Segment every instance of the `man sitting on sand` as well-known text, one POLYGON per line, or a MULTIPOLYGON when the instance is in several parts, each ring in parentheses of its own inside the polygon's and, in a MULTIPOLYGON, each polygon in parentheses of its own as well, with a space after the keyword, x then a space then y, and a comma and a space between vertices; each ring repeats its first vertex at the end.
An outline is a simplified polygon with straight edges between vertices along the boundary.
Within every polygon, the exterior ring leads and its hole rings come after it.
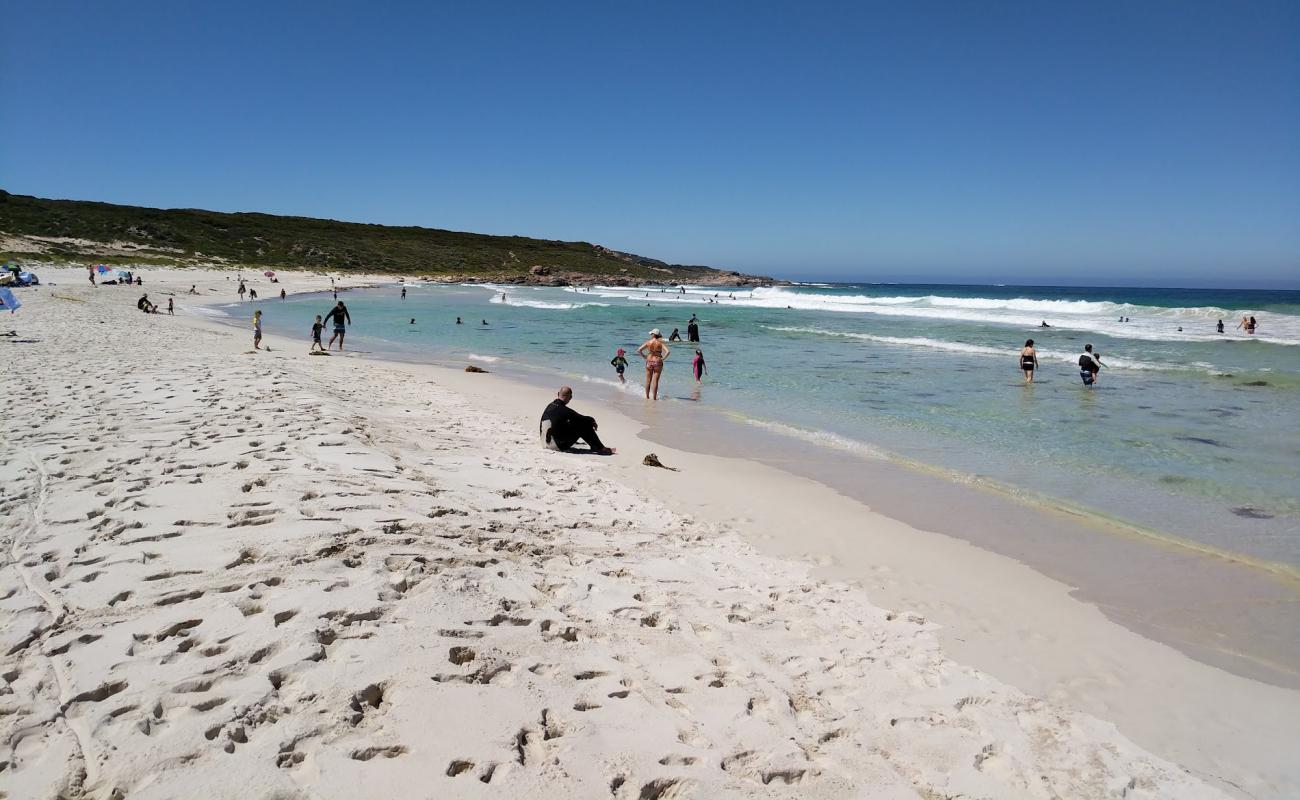
POLYGON ((544 423, 549 421, 550 429, 545 434, 547 443, 553 443, 559 450, 567 450, 579 440, 585 441, 594 453, 602 455, 613 455, 616 451, 605 446, 596 434, 597 424, 594 418, 582 415, 567 406, 573 395, 572 388, 563 385, 558 392, 556 398, 544 410, 539 427, 539 431, 545 427, 544 423))

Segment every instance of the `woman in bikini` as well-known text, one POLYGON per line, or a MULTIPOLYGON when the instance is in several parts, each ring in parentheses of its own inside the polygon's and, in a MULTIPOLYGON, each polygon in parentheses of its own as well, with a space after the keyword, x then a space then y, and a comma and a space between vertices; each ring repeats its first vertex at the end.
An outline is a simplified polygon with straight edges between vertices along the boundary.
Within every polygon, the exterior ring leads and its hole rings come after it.
POLYGON ((646 361, 646 380, 645 387, 647 399, 651 399, 653 392, 653 399, 657 400, 659 382, 662 373, 664 362, 670 354, 670 350, 662 339, 660 331, 656 328, 650 332, 650 339, 638 348, 637 353, 643 356, 646 361))
POLYGON ((1020 354, 1020 367, 1024 373, 1026 385, 1033 382, 1033 374, 1038 365, 1037 357, 1033 339, 1028 339, 1025 344, 1020 354))

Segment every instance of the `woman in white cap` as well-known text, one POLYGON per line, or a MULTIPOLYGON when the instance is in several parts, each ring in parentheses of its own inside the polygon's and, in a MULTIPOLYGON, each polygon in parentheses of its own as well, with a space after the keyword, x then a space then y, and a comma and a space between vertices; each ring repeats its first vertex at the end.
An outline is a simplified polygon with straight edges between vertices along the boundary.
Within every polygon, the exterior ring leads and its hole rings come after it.
POLYGON ((640 346, 637 351, 646 361, 646 380, 645 384, 646 398, 657 400, 659 382, 662 373, 664 362, 670 354, 670 350, 662 339, 660 330, 656 328, 650 331, 650 339, 640 346))

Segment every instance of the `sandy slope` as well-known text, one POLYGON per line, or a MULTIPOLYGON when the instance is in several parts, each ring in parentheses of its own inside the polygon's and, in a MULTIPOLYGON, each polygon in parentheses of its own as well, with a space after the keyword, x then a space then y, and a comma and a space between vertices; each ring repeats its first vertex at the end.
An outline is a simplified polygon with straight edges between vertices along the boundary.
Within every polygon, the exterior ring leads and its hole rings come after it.
POLYGON ((246 337, 134 311, 138 291, 67 282, 32 295, 12 324, 26 342, 2 344, 11 422, 1 449, 0 589, 0 789, 9 798, 344 797, 1219 797, 1219 792, 1133 745, 1103 721, 1031 697, 944 657, 924 619, 878 609, 857 589, 810 578, 807 565, 757 555, 734 531, 676 515, 609 478, 613 461, 542 451, 529 428, 484 412, 426 372, 344 357, 307 358, 301 344, 250 354, 246 337))

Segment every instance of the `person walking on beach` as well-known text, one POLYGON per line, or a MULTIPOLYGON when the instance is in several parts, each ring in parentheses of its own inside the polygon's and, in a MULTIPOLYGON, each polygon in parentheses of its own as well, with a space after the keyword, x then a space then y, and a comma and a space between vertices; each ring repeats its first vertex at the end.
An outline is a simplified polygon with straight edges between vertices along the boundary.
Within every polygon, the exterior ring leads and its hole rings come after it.
POLYGON ((1100 367, 1093 353, 1093 346, 1090 344, 1086 344, 1083 352, 1078 359, 1081 380, 1085 386, 1093 386, 1096 382, 1100 367))
POLYGON ((312 333, 313 341, 309 353, 319 351, 324 353, 325 349, 321 342, 321 338, 324 327, 321 315, 316 315, 315 320, 312 326, 312 333))
POLYGON ((95 267, 91 265, 88 269, 89 277, 89 281, 93 288, 97 286, 95 276, 95 267))
POLYGON ((254 312, 253 319, 253 325, 254 335, 253 342, 255 350, 260 350, 260 344, 262 337, 262 310, 259 309, 254 312))
POLYGON ((401 290, 401 299, 404 301, 406 297, 407 291, 406 287, 404 285, 401 290))
POLYGON ((245 299, 245 295, 247 291, 246 286, 241 279, 237 292, 241 301, 245 299))
POLYGON ((1025 343, 1020 354, 1020 367, 1024 373, 1026 384, 1033 383, 1034 370, 1038 367, 1038 362, 1033 339, 1028 339, 1025 343))
POLYGON ((646 360, 646 373, 645 386, 646 398, 657 400, 659 384, 666 358, 670 355, 670 350, 662 339, 659 329, 655 328, 650 333, 650 338, 636 352, 646 360))
POLYGON ((286 299, 286 291, 283 287, 279 292, 279 297, 282 301, 286 299))
POLYGON ((707 374, 707 369, 704 357, 700 349, 696 349, 694 358, 692 364, 692 371, 697 384, 701 382, 703 375, 707 374))
POLYGON ((174 315, 174 298, 169 296, 167 309, 169 315, 174 315))
POLYGON ((257 301, 257 293, 255 289, 249 288, 249 297, 250 301, 257 301))
POLYGON ((346 331, 345 323, 351 324, 350 315, 343 301, 338 301, 335 307, 328 312, 325 317, 326 322, 333 320, 333 333, 326 349, 331 349, 336 338, 339 343, 341 352, 344 348, 344 339, 346 331))
POLYGON ((619 378, 620 383, 625 383, 625 370, 628 362, 625 356, 626 351, 622 348, 618 348, 615 356, 610 363, 615 368, 619 378))
POLYGON ((579 440, 585 441, 594 453, 602 455, 613 455, 617 451, 606 446, 600 439, 596 432, 598 425, 594 418, 580 414, 567 406, 573 395, 572 388, 563 385, 559 390, 555 399, 545 408, 539 424, 539 433, 543 435, 547 444, 553 444, 555 448, 562 451, 567 450, 579 440))

